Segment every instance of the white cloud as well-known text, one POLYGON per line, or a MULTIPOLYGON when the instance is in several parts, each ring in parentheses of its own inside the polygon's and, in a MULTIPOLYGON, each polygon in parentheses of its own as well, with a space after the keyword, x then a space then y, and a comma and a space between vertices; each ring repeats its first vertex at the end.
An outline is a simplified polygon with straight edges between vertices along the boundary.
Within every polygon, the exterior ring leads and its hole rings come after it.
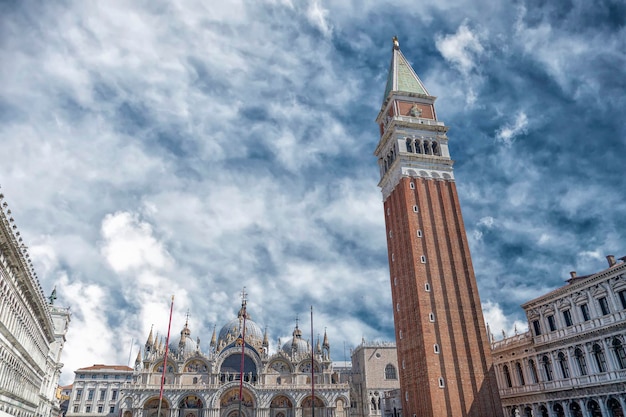
POLYGON ((522 111, 517 113, 517 114, 513 123, 505 125, 499 129, 496 133, 496 140, 501 142, 508 146, 510 146, 513 142, 517 136, 527 133, 528 123, 528 118, 526 114, 522 111))
POLYGON ((318 28, 324 35, 328 37, 332 34, 332 26, 328 20, 328 10, 324 8, 321 4, 321 0, 310 0, 308 6, 306 15, 311 24, 318 28))
POLYGON ((483 313, 485 321, 489 326, 491 332, 496 340, 502 339, 504 336, 509 337, 515 334, 523 333, 528 330, 528 325, 526 321, 521 321, 505 315, 499 303, 491 301, 482 302, 483 313))
POLYGON ((124 327, 118 328, 112 333, 107 317, 112 313, 108 310, 110 297, 107 289, 102 286, 78 281, 71 281, 67 275, 63 274, 58 279, 57 294, 61 300, 72 300, 71 309, 71 319, 67 336, 68 341, 64 348, 63 355, 64 369, 63 376, 66 381, 71 381, 73 371, 81 367, 97 363, 126 364, 126 360, 121 352, 126 350, 130 345, 130 336, 124 327))
POLYGON ((105 240, 102 249, 102 253, 113 270, 119 273, 146 268, 167 268, 171 266, 172 259, 163 246, 153 235, 152 228, 148 223, 140 221, 137 215, 127 212, 118 212, 106 216, 102 223, 102 235, 105 240))
POLYGON ((469 74, 476 66, 476 59, 485 51, 480 41, 478 34, 474 32, 468 27, 467 23, 463 23, 454 34, 442 36, 438 34, 435 38, 435 45, 444 58, 458 68, 465 75, 469 74))
POLYGON ((483 226, 487 228, 492 228, 495 222, 494 218, 490 216, 484 216, 486 217, 482 217, 477 224, 480 226, 483 226))

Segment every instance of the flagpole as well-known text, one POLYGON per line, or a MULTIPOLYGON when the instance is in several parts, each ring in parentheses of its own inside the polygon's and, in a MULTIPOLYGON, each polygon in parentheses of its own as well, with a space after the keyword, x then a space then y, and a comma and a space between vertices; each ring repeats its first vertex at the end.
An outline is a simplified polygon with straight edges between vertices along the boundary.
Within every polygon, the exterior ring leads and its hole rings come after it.
POLYGON ((171 300, 170 313, 169 317, 168 330, 166 341, 163 369, 161 379, 159 399, 159 403, 158 408, 157 417, 161 417, 161 412, 163 393, 164 389, 165 375, 167 368, 167 359, 169 347, 169 342, 171 325, 173 309, 174 299, 174 295, 172 295, 171 300))
POLYGON ((131 340, 129 352, 128 362, 127 366, 131 367, 130 366, 130 363, 132 355, 132 351, 134 342, 134 338, 131 338, 131 340))
POLYGON ((313 328, 313 308, 311 304, 311 362, 311 383, 312 401, 311 405, 312 409, 312 417, 315 417, 315 392, 314 385, 315 387, 314 378, 314 369, 315 371, 314 362, 314 344, 313 333, 314 335, 313 328))
POLYGON ((242 305, 243 319, 242 342, 241 360, 240 367, 240 376, 239 399, 239 405, 238 416, 240 417, 242 416, 241 412, 243 395, 243 377, 244 369, 245 347, 245 341, 246 319, 247 314, 246 311, 246 299, 245 286, 242 292, 242 305))

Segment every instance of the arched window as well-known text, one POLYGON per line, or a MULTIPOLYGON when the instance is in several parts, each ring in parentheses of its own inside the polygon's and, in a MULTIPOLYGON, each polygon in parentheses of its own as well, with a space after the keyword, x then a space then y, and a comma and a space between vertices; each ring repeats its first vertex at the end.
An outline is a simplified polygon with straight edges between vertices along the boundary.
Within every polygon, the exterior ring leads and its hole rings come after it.
POLYGON ((579 372, 581 376, 584 376, 588 374, 585 356, 583 352, 580 348, 576 348, 574 354, 577 364, 579 372))
POLYGON ((438 143, 433 141, 431 147, 432 147, 432 151, 433 155, 439 156, 440 154, 440 150, 438 144, 438 143))
POLYGON ((516 370, 518 378, 519 381, 521 386, 523 386, 525 385, 525 381, 522 369, 520 362, 516 362, 516 370))
POLYGON ((423 141, 424 154, 432 155, 432 150, 430 144, 431 143, 427 141, 423 141))
POLYGON ((618 400, 614 398, 610 398, 607 402, 608 409, 610 410, 612 414, 610 415, 615 416, 623 415, 623 411, 621 406, 618 400))
POLYGON ((511 388, 512 387, 512 383, 510 374, 509 369, 507 365, 504 365, 503 370, 505 379, 507 386, 507 387, 511 388))
POLYGON ((565 417, 565 414, 563 408, 560 404, 556 403, 555 405, 554 403, 553 409, 557 417, 565 417))
POLYGON ((551 364, 548 356, 546 354, 542 359, 542 363, 547 381, 551 381, 553 380, 553 376, 551 364))
POLYGON ((583 414, 581 409, 578 403, 574 401, 575 402, 570 403, 569 409, 570 407, 570 413, 572 416, 573 417, 583 417, 583 414))
POLYGON ((388 364, 385 368, 385 379, 388 380, 396 380, 397 378, 397 374, 396 369, 392 364, 388 364))
POLYGON ((414 152, 412 144, 412 140, 409 138, 407 138, 406 141, 406 146, 407 152, 413 153, 414 152))
POLYGON ((592 349, 598 371, 603 373, 607 371, 605 355, 602 349, 599 344, 594 344, 592 349))
POLYGON ((423 154, 423 151, 421 141, 417 140, 415 140, 414 145, 415 153, 422 154, 423 154))
POLYGON ((626 369, 626 351, 622 343, 618 338, 614 338, 612 344, 614 351, 616 359, 617 364, 620 369, 626 369))
POLYGON ((533 383, 538 383, 538 378, 537 369, 534 360, 530 359, 529 362, 529 367, 533 383))
POLYGON ((603 415, 600 408, 599 404, 594 400, 590 400, 587 404, 587 408, 589 412, 589 414, 593 417, 602 417, 603 415))
POLYGON ((566 356, 562 351, 558 355, 558 359, 559 365, 563 378, 568 378, 570 377, 569 373, 569 369, 566 356))

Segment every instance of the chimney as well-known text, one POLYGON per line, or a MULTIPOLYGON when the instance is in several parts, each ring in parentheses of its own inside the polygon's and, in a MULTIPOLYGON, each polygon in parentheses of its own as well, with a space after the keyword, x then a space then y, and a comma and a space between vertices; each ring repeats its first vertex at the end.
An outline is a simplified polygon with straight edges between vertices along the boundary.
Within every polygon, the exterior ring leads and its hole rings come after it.
POLYGON ((610 268, 616 264, 615 257, 614 255, 607 255, 606 258, 608 262, 610 268))
POLYGON ((571 279, 575 278, 577 274, 576 271, 571 271, 570 274, 571 279))

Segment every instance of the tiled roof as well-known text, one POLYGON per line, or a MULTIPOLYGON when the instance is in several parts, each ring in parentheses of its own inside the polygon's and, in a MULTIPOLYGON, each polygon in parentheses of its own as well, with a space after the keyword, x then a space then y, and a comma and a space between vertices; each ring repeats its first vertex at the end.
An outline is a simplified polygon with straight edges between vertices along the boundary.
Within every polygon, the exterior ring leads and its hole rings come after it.
POLYGON ((408 93, 415 93, 425 95, 429 95, 429 94, 421 81, 402 53, 399 49, 393 49, 392 58, 388 74, 387 82, 383 100, 386 100, 391 91, 398 91, 408 93))

